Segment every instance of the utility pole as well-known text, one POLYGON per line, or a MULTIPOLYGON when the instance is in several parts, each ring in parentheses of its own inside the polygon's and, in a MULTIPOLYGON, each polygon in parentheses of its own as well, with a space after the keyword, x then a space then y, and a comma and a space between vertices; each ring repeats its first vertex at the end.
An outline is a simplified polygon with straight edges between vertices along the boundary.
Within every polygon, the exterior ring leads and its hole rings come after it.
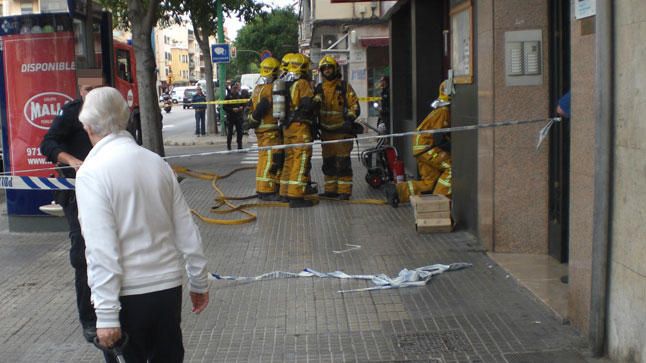
MULTIPOLYGON (((222 0, 217 0, 216 5, 216 14, 218 21, 217 25, 218 27, 217 29, 218 43, 225 43, 223 25, 223 11, 222 0)), ((219 93, 219 99, 223 101, 225 97, 226 81, 226 63, 218 63, 217 66, 218 71, 219 93)), ((226 132, 225 123, 226 117, 222 103, 219 107, 221 134, 226 136, 226 132)))

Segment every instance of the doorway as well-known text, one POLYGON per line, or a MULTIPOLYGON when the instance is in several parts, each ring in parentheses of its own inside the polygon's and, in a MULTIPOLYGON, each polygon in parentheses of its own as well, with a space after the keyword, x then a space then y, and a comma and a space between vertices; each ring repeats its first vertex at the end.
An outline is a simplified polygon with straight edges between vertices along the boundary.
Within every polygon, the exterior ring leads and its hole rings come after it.
MULTIPOLYGON (((569 120, 565 119, 561 122, 554 124, 551 130, 549 152, 549 217, 548 235, 549 239, 548 254, 563 264, 568 262, 569 236, 569 185, 570 163, 570 129, 569 120)), ((550 79, 550 94, 551 116, 556 116, 556 106, 559 100, 570 88, 570 0, 550 0, 550 68, 552 72, 550 79)))

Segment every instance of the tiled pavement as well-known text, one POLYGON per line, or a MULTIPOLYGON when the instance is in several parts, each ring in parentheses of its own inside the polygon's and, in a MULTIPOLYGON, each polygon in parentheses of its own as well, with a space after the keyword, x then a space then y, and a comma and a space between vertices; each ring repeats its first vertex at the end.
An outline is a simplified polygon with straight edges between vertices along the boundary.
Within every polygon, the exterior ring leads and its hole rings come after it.
MULTIPOLYGON (((392 208, 385 206, 357 205, 325 201, 310 209, 267 208, 258 210, 258 221, 238 226, 221 226, 198 223, 203 237, 210 270, 223 274, 251 276, 276 270, 295 271, 308 267, 321 271, 340 270, 350 274, 396 273, 403 268, 412 268, 437 263, 470 262, 474 267, 437 276, 426 287, 342 294, 336 290, 369 286, 366 281, 298 278, 247 283, 217 281, 211 283, 211 304, 202 315, 192 315, 187 297, 184 302, 183 328, 187 362, 585 362, 583 339, 553 316, 551 312, 486 256, 477 241, 467 233, 421 235, 414 232, 411 207, 392 208), (337 255, 331 251, 345 249, 347 243, 361 245, 360 249, 337 255)), ((0 233, 0 362, 100 362, 99 351, 83 341, 77 319, 74 301, 73 276, 67 255, 68 240, 66 234, 11 234, 5 230, 0 233)), ((214 194, 208 182, 188 178, 181 184, 190 206, 207 214, 214 194)), ((224 172, 241 165, 242 154, 225 157, 203 157, 176 159, 176 163, 196 169, 224 172)), ((228 195, 246 195, 253 191, 253 172, 244 171, 218 183, 228 195)), ((364 171, 355 159, 355 198, 382 196, 362 181, 364 171)), ((322 180, 320 161, 315 161, 313 179, 322 180)), ((168 154, 204 149, 169 149, 168 154)))

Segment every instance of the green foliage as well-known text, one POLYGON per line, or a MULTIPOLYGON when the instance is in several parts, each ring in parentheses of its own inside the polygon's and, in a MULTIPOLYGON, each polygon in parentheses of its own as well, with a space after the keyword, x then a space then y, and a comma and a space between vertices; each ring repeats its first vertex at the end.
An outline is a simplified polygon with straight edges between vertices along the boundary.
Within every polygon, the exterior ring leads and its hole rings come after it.
POLYGON ((285 8, 278 8, 263 16, 256 17, 241 28, 234 43, 238 49, 238 53, 237 58, 230 68, 231 71, 235 70, 237 73, 230 72, 230 76, 246 73, 253 73, 257 72, 259 60, 259 56, 251 52, 242 52, 239 50, 250 50, 261 52, 265 50, 269 50, 273 56, 279 59, 287 52, 298 52, 298 18, 291 7, 285 8))

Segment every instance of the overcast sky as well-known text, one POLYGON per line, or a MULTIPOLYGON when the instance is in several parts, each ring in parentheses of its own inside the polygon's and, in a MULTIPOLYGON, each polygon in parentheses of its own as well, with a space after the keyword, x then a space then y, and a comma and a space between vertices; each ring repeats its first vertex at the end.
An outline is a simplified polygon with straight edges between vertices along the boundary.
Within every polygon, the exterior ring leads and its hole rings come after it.
MULTIPOLYGON (((244 24, 236 18, 225 18, 225 25, 228 31, 229 38, 232 40, 235 40, 237 36, 237 33, 244 24)), ((258 0, 273 7, 285 7, 294 4, 298 4, 298 0, 258 0)), ((294 11, 297 11, 296 6, 294 11)))

